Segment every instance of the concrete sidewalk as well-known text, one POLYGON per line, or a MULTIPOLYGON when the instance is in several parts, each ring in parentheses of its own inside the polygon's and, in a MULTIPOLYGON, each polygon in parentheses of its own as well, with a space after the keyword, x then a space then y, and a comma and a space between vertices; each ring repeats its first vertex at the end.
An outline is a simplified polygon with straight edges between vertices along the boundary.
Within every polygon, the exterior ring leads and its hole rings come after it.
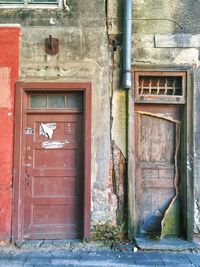
POLYGON ((189 267, 200 266, 200 254, 193 252, 143 252, 139 251, 135 252, 116 252, 109 249, 102 248, 102 249, 89 248, 83 249, 70 249, 46 247, 47 248, 33 249, 22 249, 10 248, 6 249, 0 248, 0 267, 21 267, 25 266, 30 267, 45 267, 49 266, 56 267, 62 267, 66 266, 71 267, 77 267, 81 266, 90 267, 94 266, 97 267, 107 267, 144 266, 166 266, 189 267))

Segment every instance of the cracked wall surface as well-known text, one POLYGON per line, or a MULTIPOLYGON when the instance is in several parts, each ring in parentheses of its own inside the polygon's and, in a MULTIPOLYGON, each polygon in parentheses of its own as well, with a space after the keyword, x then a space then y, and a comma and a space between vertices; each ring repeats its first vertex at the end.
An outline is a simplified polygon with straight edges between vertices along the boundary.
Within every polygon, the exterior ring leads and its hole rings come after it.
MULTIPOLYGON (((125 206, 126 184, 125 163, 127 159, 127 150, 132 150, 127 145, 127 112, 127 94, 134 101, 132 92, 126 93, 121 86, 122 67, 123 31, 123 0, 94 1, 70 0, 66 9, 0 9, 0 23, 18 23, 22 26, 20 57, 20 79, 27 81, 56 81, 77 82, 92 81, 92 148, 91 169, 92 177, 91 220, 93 224, 101 222, 122 223, 122 211, 125 206), (50 35, 59 39, 60 45, 59 53, 54 56, 47 55, 44 51, 44 40, 50 35), (109 38, 115 41, 109 44, 109 38)), ((190 86, 195 96, 194 106, 195 110, 194 122, 195 128, 194 138, 195 142, 194 172, 195 184, 195 204, 200 198, 200 167, 199 163, 200 155, 200 147, 199 110, 198 106, 200 95, 199 82, 200 76, 198 67, 199 63, 199 27, 200 23, 199 16, 199 6, 196 0, 171 1, 145 1, 135 0, 133 5, 132 66, 153 66, 188 66, 196 69, 194 87, 190 86), (182 35, 177 37, 177 33, 182 35)), ((198 229, 199 219, 199 210, 195 207, 195 229, 198 229)), ((0 105, 4 105, 9 98, 8 94, 5 98, 0 98, 0 105)), ((129 118, 134 118, 134 110, 131 106, 129 118)), ((7 110, 3 116, 8 116, 7 110)), ((9 202, 2 206, 10 205, 9 202)))
POLYGON ((194 157, 192 161, 194 168, 194 232, 199 234, 200 232, 200 207, 199 203, 200 195, 200 163, 199 165, 200 159, 200 129, 199 122, 200 124, 199 118, 199 114, 200 110, 199 109, 200 89, 200 70, 198 67, 194 72, 194 157))
MULTIPOLYGON (((20 23, 22 30, 20 48, 20 80, 37 82, 41 81, 72 82, 92 82, 92 91, 91 152, 91 221, 93 225, 99 222, 109 222, 116 223, 116 212, 117 202, 110 179, 110 161, 111 149, 110 126, 110 63, 111 57, 108 45, 108 40, 106 24, 106 5, 105 1, 88 1, 74 0, 68 2, 69 10, 55 9, 0 9, 0 23, 20 23), (58 54, 52 56, 45 53, 44 41, 50 35, 59 39, 59 50, 58 54)), ((4 217, 4 221, 0 223, 0 238, 7 239, 7 236, 3 235, 5 228, 4 223, 10 230, 11 197, 0 203, 0 218, 4 217)), ((7 96, 0 100, 0 104, 4 105, 7 100, 7 96)), ((10 156, 10 164, 12 165, 12 156, 10 156)), ((12 167, 9 165, 9 171, 12 172, 12 167)), ((10 187, 7 191, 12 194, 10 187)))
MULTIPOLYGON (((199 29, 195 26, 200 23, 198 12, 199 8, 194 0, 190 1, 147 1, 141 1, 137 0, 133 2, 133 17, 132 24, 133 28, 132 43, 132 63, 133 69, 145 68, 155 70, 160 68, 165 69, 192 69, 192 72, 199 67, 199 29)), ((126 155, 126 151, 129 151, 129 158, 134 161, 134 153, 131 147, 127 147, 126 142, 127 138, 126 134, 127 112, 126 108, 127 104, 126 93, 121 88, 121 83, 120 79, 122 72, 122 62, 121 58, 123 46, 123 41, 120 42, 120 37, 122 33, 122 22, 117 24, 116 20, 112 20, 112 23, 108 24, 108 33, 115 35, 117 40, 119 40, 117 48, 113 56, 113 78, 112 117, 112 124, 111 133, 112 139, 117 145, 120 150, 126 155)), ((188 164, 191 170, 189 172, 191 184, 194 178, 195 201, 199 199, 200 186, 199 183, 199 131, 198 126, 194 138, 196 143, 195 147, 196 153, 193 160, 188 164), (194 177, 191 171, 194 162, 194 177)), ((118 17, 122 16, 121 9, 121 1, 109 1, 111 10, 109 16, 114 17, 118 14, 118 17)), ((194 94, 196 114, 200 113, 197 106, 200 91, 197 84, 193 86, 193 82, 189 81, 189 86, 190 94, 194 94)), ((133 106, 129 107, 128 116, 134 121, 134 93, 129 92, 130 102, 133 106)), ((129 213, 134 218, 134 189, 131 188, 129 198, 130 208, 129 213)), ((133 175, 134 167, 129 166, 128 178, 130 183, 134 184, 134 179, 130 178, 133 175)), ((194 114, 194 124, 199 126, 198 116, 194 114)), ((192 146, 189 153, 186 157, 193 159, 192 146)), ((190 195, 191 206, 193 201, 192 189, 190 189, 190 195)), ((129 126, 132 131, 135 128, 129 120, 129 126)), ((200 76, 195 74, 197 82, 200 76)), ((129 139, 135 133, 129 133, 129 139)), ((196 218, 195 225, 199 222, 196 218)), ((192 99, 189 105, 193 105, 192 99)), ((191 188, 192 185, 184 185, 191 188)), ((130 145, 134 142, 129 140, 130 145)), ((199 214, 196 208, 196 214, 199 214)), ((130 225, 135 224, 132 221, 130 225)), ((131 231, 134 231, 132 226, 131 231)), ((132 88, 134 90, 134 84, 132 88)))
MULTIPOLYGON (((110 147, 110 109, 109 66, 108 61, 109 57, 109 53, 107 45, 107 35, 104 21, 103 26, 94 27, 91 22, 83 23, 81 27, 77 26, 60 27, 56 26, 50 27, 36 27, 32 28, 29 26, 24 27, 22 31, 21 64, 21 79, 27 79, 33 81, 48 81, 83 82, 92 81, 92 133, 91 148, 92 152, 91 165, 91 186, 92 190, 91 207, 91 221, 93 225, 98 222, 111 221, 115 221, 115 200, 110 205, 108 196, 110 192, 108 187, 109 171, 110 147), (60 51, 58 55, 52 56, 46 55, 44 52, 43 40, 50 34, 60 40, 60 51), (34 42, 32 41, 34 35, 34 42)), ((82 7, 85 12, 88 11, 86 7, 82 7)), ((101 9, 106 8, 101 5, 101 9)))

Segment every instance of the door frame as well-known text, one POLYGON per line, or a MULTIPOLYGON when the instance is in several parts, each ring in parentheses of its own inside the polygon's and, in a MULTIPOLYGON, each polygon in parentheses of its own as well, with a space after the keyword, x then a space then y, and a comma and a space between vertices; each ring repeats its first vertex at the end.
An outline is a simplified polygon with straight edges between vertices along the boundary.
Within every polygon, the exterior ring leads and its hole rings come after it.
MULTIPOLYGON (((183 125, 182 129, 183 133, 181 151, 182 149, 182 162, 184 167, 181 174, 182 180, 182 191, 181 189, 182 197, 182 205, 184 205, 182 222, 184 231, 184 238, 189 241, 193 240, 194 211, 193 213, 194 201, 194 195, 193 158, 193 97, 193 69, 186 66, 177 66, 171 65, 165 66, 139 65, 135 65, 132 72, 137 71, 162 71, 177 72, 181 71, 186 73, 186 103, 184 104, 183 125)), ((128 186, 128 235, 131 240, 137 236, 136 200, 135 185, 136 176, 135 175, 135 139, 134 135, 135 131, 135 107, 134 84, 134 74, 132 77, 132 88, 127 94, 127 148, 128 168, 127 172, 128 186)))
POLYGON ((27 107, 25 107, 26 98, 30 92, 34 93, 41 92, 52 92, 56 93, 56 91, 63 92, 83 92, 84 98, 84 108, 83 112, 84 116, 84 134, 83 143, 84 147, 83 160, 84 178, 83 201, 84 202, 83 209, 83 238, 90 238, 90 229, 91 185, 91 83, 87 82, 86 83, 76 82, 26 82, 20 81, 16 83, 15 102, 15 119, 14 142, 14 158, 13 181, 13 188, 12 233, 12 242, 15 243, 22 241, 23 237, 24 201, 24 194, 22 193, 23 179, 19 179, 25 175, 24 151, 23 151, 25 136, 25 131, 27 116, 27 107))

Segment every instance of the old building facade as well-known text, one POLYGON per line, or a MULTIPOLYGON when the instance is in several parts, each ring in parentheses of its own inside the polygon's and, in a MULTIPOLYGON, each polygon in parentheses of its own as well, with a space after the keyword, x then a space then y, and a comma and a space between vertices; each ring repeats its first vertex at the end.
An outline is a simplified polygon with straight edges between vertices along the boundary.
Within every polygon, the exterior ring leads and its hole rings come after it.
POLYGON ((142 1, 136 0, 131 2, 131 19, 124 16, 125 4, 132 1, 104 0, 90 1, 86 0, 24 1, 12 1, 0 0, 0 134, 1 151, 0 178, 0 239, 4 242, 17 242, 26 239, 45 239, 90 238, 93 227, 98 224, 124 225, 128 232, 129 238, 142 235, 164 237, 170 235, 180 236, 188 240, 192 239, 194 233, 198 234, 200 230, 199 135, 199 59, 200 35, 197 28, 200 23, 198 12, 200 8, 196 1, 142 1), (126 21, 133 30, 130 38, 131 48, 131 80, 129 86, 123 86, 122 77, 124 72, 125 42, 126 21))

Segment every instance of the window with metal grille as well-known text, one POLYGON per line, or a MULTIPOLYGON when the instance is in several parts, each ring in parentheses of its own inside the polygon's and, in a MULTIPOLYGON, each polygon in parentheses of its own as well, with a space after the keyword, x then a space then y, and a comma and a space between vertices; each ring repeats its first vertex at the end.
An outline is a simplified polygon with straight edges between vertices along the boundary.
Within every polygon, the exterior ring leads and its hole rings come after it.
POLYGON ((185 103, 186 72, 149 72, 145 71, 141 72, 137 71, 135 73, 135 102, 146 103, 185 103))

